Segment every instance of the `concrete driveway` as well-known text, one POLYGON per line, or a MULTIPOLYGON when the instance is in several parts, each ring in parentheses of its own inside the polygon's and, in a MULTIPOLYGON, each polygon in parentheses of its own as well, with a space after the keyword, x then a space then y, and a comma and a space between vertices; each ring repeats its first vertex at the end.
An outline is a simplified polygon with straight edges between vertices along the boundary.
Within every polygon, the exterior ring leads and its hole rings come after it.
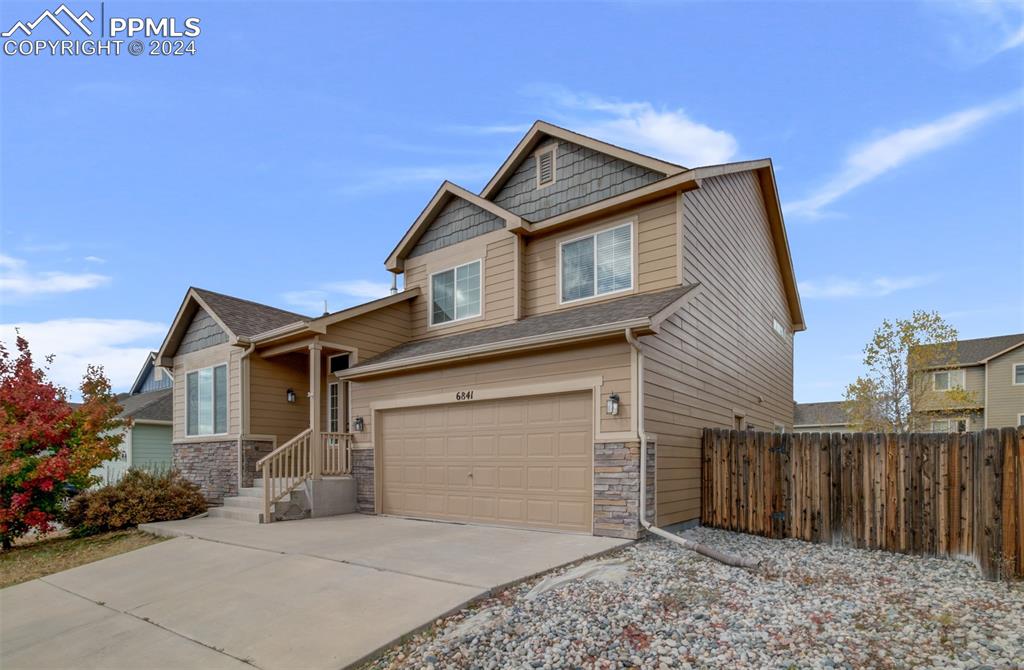
POLYGON ((7 670, 18 668, 342 668, 361 661, 405 635, 499 587, 626 544, 618 539, 355 515, 258 525, 226 519, 205 518, 148 525, 143 529, 175 539, 0 591, 0 666, 7 670))

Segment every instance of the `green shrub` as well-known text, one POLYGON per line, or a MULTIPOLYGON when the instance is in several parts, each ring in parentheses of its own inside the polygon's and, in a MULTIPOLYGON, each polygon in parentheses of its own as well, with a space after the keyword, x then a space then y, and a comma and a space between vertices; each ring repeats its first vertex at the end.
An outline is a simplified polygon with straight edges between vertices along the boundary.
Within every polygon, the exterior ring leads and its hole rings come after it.
POLYGON ((129 469, 119 482, 96 489, 82 492, 70 501, 63 520, 75 535, 86 535, 134 527, 143 523, 187 518, 206 511, 206 503, 198 486, 188 481, 176 471, 157 473, 136 469, 129 469))

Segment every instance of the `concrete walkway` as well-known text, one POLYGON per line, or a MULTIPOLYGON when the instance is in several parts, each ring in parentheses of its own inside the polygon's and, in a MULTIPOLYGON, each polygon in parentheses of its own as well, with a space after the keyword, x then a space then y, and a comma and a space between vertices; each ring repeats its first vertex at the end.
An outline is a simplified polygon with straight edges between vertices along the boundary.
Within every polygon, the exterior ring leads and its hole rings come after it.
POLYGON ((501 586, 627 544, 623 541, 605 538, 355 515, 260 525, 224 519, 206 518, 147 525, 144 530, 176 537, 171 540, 0 591, 0 668, 21 668, 340 668, 354 664, 407 634, 501 586))

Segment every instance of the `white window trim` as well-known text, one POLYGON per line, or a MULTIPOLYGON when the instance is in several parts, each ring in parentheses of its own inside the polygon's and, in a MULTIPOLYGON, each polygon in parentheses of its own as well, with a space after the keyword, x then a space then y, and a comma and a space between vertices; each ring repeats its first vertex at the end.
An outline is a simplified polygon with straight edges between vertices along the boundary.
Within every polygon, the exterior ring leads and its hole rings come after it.
POLYGON ((1016 380, 1016 372, 1017 368, 1024 367, 1024 363, 1020 363, 1011 365, 1011 386, 1024 386, 1024 383, 1018 383, 1016 380))
POLYGON ((340 382, 331 382, 327 385, 326 432, 344 432, 338 430, 341 425, 340 382), (338 402, 336 409, 337 415, 335 418, 335 425, 333 430, 331 426, 331 405, 330 403, 332 386, 335 390, 335 397, 338 402))
MULTIPOLYGON (((464 322, 484 318, 484 312, 485 296, 484 292, 485 284, 484 278, 485 264, 483 258, 477 258, 457 265, 444 268, 429 274, 428 281, 428 327, 433 328, 441 328, 464 322), (452 270, 457 276, 457 269, 479 262, 480 268, 479 274, 480 280, 480 310, 478 314, 462 317, 457 317, 451 320, 438 323, 433 322, 433 276, 447 272, 452 270)), ((457 303, 455 309, 457 314, 457 303)))
POLYGON ((964 390, 966 386, 966 375, 963 368, 935 371, 931 372, 932 382, 932 391, 943 393, 959 388, 964 390), (936 374, 948 373, 949 377, 949 386, 945 389, 938 389, 936 383, 936 374), (954 373, 958 374, 959 379, 959 383, 955 383, 953 377, 954 373))
MULTIPOLYGON (((955 428, 955 424, 961 421, 965 422, 965 432, 970 432, 970 418, 965 415, 963 416, 951 416, 938 419, 932 419, 929 423, 929 432, 936 432, 936 430, 931 426, 938 421, 944 421, 948 423, 946 425, 953 424, 951 427, 955 428)), ((947 430, 948 433, 957 433, 957 430, 947 430)))
POLYGON ((1017 415, 1017 425, 1019 428, 1022 424, 1022 419, 1024 419, 1024 413, 1022 413, 1017 415))
POLYGON ((557 143, 545 145, 534 152, 535 168, 535 187, 539 190, 549 188, 557 182, 557 143), (540 181, 540 156, 546 153, 551 153, 552 173, 552 178, 550 182, 543 184, 540 181))
MULTIPOLYGON (((231 434, 231 414, 230 391, 230 376, 231 370, 229 361, 221 362, 188 370, 184 374, 184 378, 183 382, 185 389, 185 418, 184 433, 187 438, 200 438, 224 436, 231 434), (188 376, 193 372, 197 373, 206 369, 213 369, 222 366, 226 367, 225 379, 227 386, 225 395, 226 421, 225 432, 202 433, 190 434, 188 431, 189 424, 188 381, 188 376)), ((214 415, 214 427, 216 423, 216 418, 214 415)))
POLYGON ((636 218, 620 221, 577 236, 560 240, 557 247, 556 288, 559 305, 577 304, 604 299, 610 296, 634 291, 637 283, 638 259, 638 248, 636 218), (626 226, 630 226, 631 244, 631 250, 630 261, 631 265, 630 280, 630 285, 624 288, 604 293, 597 293, 597 281, 596 236, 601 233, 626 226), (562 293, 562 249, 565 245, 591 237, 595 238, 594 251, 594 283, 595 295, 569 300, 563 300, 562 293))

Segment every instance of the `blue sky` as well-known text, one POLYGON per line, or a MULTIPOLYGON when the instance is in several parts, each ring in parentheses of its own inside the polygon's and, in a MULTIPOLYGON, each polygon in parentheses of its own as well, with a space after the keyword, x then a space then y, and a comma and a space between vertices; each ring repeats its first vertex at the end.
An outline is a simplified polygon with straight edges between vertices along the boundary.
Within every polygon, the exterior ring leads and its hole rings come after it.
MULTIPOLYGON (((201 17, 196 56, 0 57, 0 335, 8 339, 16 325, 44 352, 58 354, 51 371, 58 381, 73 387, 87 362, 103 362, 119 391, 129 385, 147 350, 157 348, 189 284, 308 313, 356 304, 387 290, 383 259, 445 177, 477 191, 535 118, 541 118, 689 166, 769 156, 773 157, 809 328, 796 337, 796 399, 802 401, 837 399, 860 370, 860 351, 878 322, 919 308, 939 310, 968 338, 1024 331, 1024 13, 1020 4, 964 3, 427 4, 109 2, 106 16, 201 17)), ((4 2, 0 9, 2 30, 57 4, 4 2)), ((99 2, 73 2, 71 8, 99 15, 99 2)))

